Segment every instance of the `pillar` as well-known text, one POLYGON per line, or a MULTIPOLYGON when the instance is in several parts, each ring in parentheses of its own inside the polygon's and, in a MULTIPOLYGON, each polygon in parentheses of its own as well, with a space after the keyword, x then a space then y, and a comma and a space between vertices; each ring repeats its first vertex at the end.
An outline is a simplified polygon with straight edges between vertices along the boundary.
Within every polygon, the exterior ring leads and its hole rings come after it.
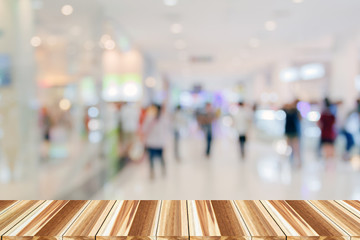
POLYGON ((30 0, 4 0, 0 2, 0 14, 1 18, 0 27, 2 34, 0 37, 0 54, 3 56, 8 56, 10 60, 10 65, 11 81, 9 85, 0 87, 0 94, 1 98, 0 109, 1 120, 0 127, 2 131, 0 142, 0 148, 1 154, 0 165, 4 167, 0 173, 0 179, 7 181, 18 179, 30 178, 37 168, 38 155, 38 126, 37 121, 36 98, 35 65, 34 50, 30 44, 30 40, 33 35, 33 12, 30 0))

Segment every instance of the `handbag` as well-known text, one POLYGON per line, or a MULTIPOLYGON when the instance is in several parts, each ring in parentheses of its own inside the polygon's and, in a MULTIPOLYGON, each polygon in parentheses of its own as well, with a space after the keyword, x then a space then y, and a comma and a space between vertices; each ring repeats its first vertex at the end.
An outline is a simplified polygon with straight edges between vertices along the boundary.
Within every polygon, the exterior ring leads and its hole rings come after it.
POLYGON ((129 153, 128 153, 131 160, 135 162, 139 162, 144 158, 145 152, 145 146, 143 142, 139 137, 136 137, 136 138, 131 146, 130 145, 129 153))

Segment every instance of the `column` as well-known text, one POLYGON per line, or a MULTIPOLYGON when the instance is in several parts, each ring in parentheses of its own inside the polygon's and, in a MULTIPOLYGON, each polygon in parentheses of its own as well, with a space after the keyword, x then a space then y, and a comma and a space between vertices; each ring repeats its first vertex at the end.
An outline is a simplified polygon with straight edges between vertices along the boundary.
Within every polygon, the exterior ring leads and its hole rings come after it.
POLYGON ((11 81, 9 85, 0 87, 0 94, 1 98, 0 109, 1 120, 0 127, 2 131, 0 142, 0 149, 2 156, 0 160, 0 165, 6 168, 0 175, 3 181, 23 179, 33 174, 37 168, 38 140, 37 136, 38 132, 36 104, 36 83, 34 74, 36 69, 34 69, 35 63, 34 52, 30 44, 30 40, 33 35, 33 12, 30 0, 4 0, 0 2, 0 15, 1 17, 0 28, 3 33, 0 37, 0 55, 9 57, 10 61, 10 65, 11 81))

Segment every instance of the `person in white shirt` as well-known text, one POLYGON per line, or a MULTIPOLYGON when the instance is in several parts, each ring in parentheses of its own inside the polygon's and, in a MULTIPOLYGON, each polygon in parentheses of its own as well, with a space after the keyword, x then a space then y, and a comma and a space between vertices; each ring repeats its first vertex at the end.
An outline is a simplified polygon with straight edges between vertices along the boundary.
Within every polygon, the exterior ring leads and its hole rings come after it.
POLYGON ((237 112, 234 116, 234 125, 236 130, 237 130, 239 138, 239 142, 240 146, 241 156, 244 161, 245 157, 245 147, 247 139, 248 130, 249 130, 251 124, 252 118, 251 110, 246 107, 244 102, 240 101, 238 104, 238 108, 239 107, 237 112))
POLYGON ((143 125, 142 132, 146 149, 148 153, 149 158, 150 162, 150 178, 153 179, 154 177, 154 162, 156 157, 160 158, 163 174, 164 176, 166 172, 164 156, 163 154, 167 139, 167 129, 168 131, 167 122, 167 117, 164 111, 164 108, 160 105, 154 104, 148 111, 143 125))

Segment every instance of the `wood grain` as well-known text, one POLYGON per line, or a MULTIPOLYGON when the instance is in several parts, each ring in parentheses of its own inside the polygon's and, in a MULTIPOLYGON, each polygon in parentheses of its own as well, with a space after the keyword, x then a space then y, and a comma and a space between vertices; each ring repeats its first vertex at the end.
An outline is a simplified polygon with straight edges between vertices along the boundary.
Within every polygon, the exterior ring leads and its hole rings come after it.
POLYGON ((19 202, 8 210, 4 212, 0 215, 0 236, 4 236, 3 235, 17 224, 25 217, 42 204, 44 203, 44 201, 26 200, 25 201, 21 201, 19 202))
POLYGON ((329 218, 329 220, 333 222, 346 232, 347 234, 351 236, 351 239, 360 239, 360 218, 359 218, 355 215, 334 201, 310 201, 311 203, 325 215, 329 218))
POLYGON ((250 239, 251 237, 249 232, 235 205, 233 201, 218 201, 196 200, 188 201, 189 229, 190 239, 250 239))
POLYGON ((35 235, 33 239, 36 240, 62 240, 62 236, 64 235, 67 230, 78 217, 91 201, 80 200, 76 201, 72 200, 67 203, 61 210, 48 221, 46 225, 39 230, 35 235))
POLYGON ((52 216, 59 212, 61 208, 65 206, 68 201, 57 201, 51 200, 53 201, 46 201, 20 221, 16 225, 15 227, 6 232, 3 236, 3 240, 19 239, 23 239, 33 237, 38 231, 40 229, 50 220, 52 216))
POLYGON ((90 203, 79 216, 70 227, 63 236, 63 240, 95 240, 96 234, 102 225, 110 211, 116 201, 110 201, 106 200, 102 201, 97 200, 95 201, 91 201, 90 203))
POLYGON ((360 201, 358 200, 350 201, 352 200, 336 200, 336 202, 351 212, 355 215, 360 218, 360 201))
POLYGON ((5 201, 0 201, 0 214, 1 214, 16 204, 19 201, 13 200, 3 200, 5 201))
POLYGON ((261 201, 261 202, 283 231, 288 239, 297 239, 310 238, 319 239, 320 237, 319 233, 318 233, 288 204, 284 201, 261 201))
POLYGON ((293 209, 294 213, 299 215, 312 229, 316 232, 320 239, 326 238, 327 239, 345 239, 349 240, 350 236, 346 232, 340 228, 333 222, 326 217, 323 213, 316 208, 310 203, 306 201, 293 200, 285 202, 293 209))
POLYGON ((128 200, 123 201, 117 201, 110 212, 103 225, 96 236, 96 239, 102 240, 107 239, 151 239, 156 240, 156 229, 157 229, 160 211, 161 201, 151 200, 146 201, 128 200))
POLYGON ((189 238, 188 225, 187 208, 187 204, 185 200, 179 201, 181 200, 166 200, 162 202, 161 207, 161 211, 159 221, 158 230, 156 235, 158 240, 172 239, 176 239, 183 240, 189 238))
POLYGON ((248 228, 253 239, 286 239, 285 235, 279 227, 274 220, 261 203, 260 201, 244 201, 236 200, 235 202, 241 215, 244 220, 246 225, 248 228))
POLYGON ((150 201, 129 200, 123 201, 71 201, 65 200, 27 201, 0 201, 0 232, 1 240, 143 240, 182 240, 189 239, 198 240, 202 239, 213 240, 264 240, 360 240, 360 201, 337 200, 333 201, 237 201, 199 201, 195 200, 189 201, 182 200, 150 201))
POLYGON ((75 212, 76 209, 78 213, 85 206, 87 201, 73 201, 77 204, 70 203, 67 201, 46 201, 30 213, 20 221, 12 228, 8 231, 2 236, 3 240, 10 240, 33 239, 61 239, 65 231, 77 216, 75 212))

